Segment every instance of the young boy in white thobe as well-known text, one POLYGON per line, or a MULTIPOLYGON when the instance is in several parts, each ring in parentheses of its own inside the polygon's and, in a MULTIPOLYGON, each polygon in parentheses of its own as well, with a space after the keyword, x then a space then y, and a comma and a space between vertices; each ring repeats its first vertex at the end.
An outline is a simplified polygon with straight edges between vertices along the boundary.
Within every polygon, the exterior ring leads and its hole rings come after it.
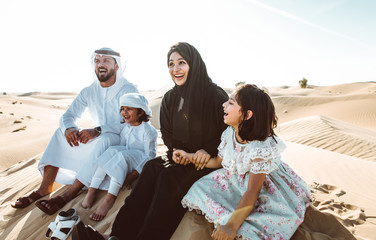
POLYGON ((90 188, 82 204, 83 208, 90 208, 94 202, 96 193, 98 189, 102 189, 109 190, 101 205, 90 215, 91 220, 99 221, 103 219, 112 207, 123 184, 129 186, 134 179, 140 174, 144 165, 147 161, 156 157, 157 139, 158 134, 156 130, 149 122, 151 114, 147 99, 143 95, 133 93, 123 95, 120 99, 121 113, 125 123, 119 125, 102 127, 102 132, 110 132, 120 134, 120 145, 110 147, 98 158, 93 163, 96 168, 94 176, 90 179, 91 176, 89 168, 84 168, 77 174, 77 179, 83 183, 90 181, 90 188))

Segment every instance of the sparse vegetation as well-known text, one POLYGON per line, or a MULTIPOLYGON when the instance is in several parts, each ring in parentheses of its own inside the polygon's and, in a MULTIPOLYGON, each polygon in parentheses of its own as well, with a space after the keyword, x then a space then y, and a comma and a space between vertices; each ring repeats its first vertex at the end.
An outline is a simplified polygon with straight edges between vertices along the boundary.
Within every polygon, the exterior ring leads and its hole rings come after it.
POLYGON ((299 84, 301 88, 307 88, 307 84, 308 80, 304 78, 301 80, 299 80, 299 84))
POLYGON ((246 84, 244 83, 246 82, 243 81, 235 83, 235 87, 238 87, 240 85, 246 84))

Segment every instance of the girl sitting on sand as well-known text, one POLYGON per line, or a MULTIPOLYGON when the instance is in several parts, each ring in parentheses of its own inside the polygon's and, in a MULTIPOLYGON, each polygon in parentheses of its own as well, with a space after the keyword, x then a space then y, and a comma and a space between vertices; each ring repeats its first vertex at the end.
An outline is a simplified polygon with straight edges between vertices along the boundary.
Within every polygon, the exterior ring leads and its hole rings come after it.
POLYGON ((224 121, 229 127, 223 132, 218 150, 218 156, 210 159, 205 165, 205 161, 194 161, 191 154, 181 150, 174 151, 173 156, 174 161, 189 160, 199 169, 205 168, 218 168, 223 167, 203 177, 194 184, 182 200, 182 205, 190 210, 194 209, 205 215, 206 219, 215 224, 215 228, 212 235, 214 239, 290 239, 298 227, 303 221, 306 208, 311 202, 309 187, 287 164, 281 161, 281 153, 285 147, 283 141, 276 136, 273 130, 277 124, 277 119, 274 106, 268 94, 253 85, 243 85, 238 88, 223 105, 224 111, 224 121))
MULTIPOLYGON (((122 185, 129 186, 135 178, 137 178, 143 167, 148 160, 155 158, 157 145, 157 130, 148 122, 152 112, 148 106, 148 100, 142 95, 135 93, 124 94, 120 99, 121 113, 125 123, 117 126, 108 126, 101 130, 120 134, 120 145, 109 147, 94 163, 97 167, 96 171, 91 181, 90 188, 82 204, 83 208, 91 208, 95 199, 95 195, 98 189, 109 189, 106 197, 102 203, 90 216, 91 220, 99 221, 103 219, 112 207, 122 185)), ((85 178, 85 171, 80 171, 80 178, 85 178)))

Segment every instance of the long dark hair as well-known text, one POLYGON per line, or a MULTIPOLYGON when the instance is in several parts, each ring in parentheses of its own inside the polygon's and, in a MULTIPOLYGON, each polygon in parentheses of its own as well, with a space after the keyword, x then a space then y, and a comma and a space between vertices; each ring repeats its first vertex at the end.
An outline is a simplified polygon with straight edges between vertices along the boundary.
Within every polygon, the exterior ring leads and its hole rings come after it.
POLYGON ((236 102, 240 105, 243 117, 243 119, 239 125, 239 136, 244 140, 250 141, 255 140, 263 141, 271 136, 275 140, 274 136, 276 136, 273 129, 277 127, 277 118, 274 105, 269 95, 255 85, 248 84, 244 84, 239 86, 235 91, 235 96, 236 102), (246 120, 247 112, 248 110, 252 111, 253 115, 250 119, 246 120))

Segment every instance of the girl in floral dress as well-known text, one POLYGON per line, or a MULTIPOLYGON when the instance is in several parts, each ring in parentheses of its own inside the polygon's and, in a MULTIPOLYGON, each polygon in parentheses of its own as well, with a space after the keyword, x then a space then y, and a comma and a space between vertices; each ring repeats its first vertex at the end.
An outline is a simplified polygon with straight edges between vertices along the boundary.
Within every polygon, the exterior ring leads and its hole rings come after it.
POLYGON ((212 237, 216 239, 290 239, 304 219, 305 212, 311 201, 310 190, 306 183, 285 163, 281 161, 281 153, 285 148, 283 141, 276 136, 273 130, 277 124, 277 119, 274 106, 269 95, 254 85, 243 85, 238 88, 223 105, 224 111, 224 121, 229 127, 222 133, 218 156, 207 161, 193 161, 192 154, 176 149, 173 154, 174 161, 188 160, 195 165, 197 169, 223 167, 203 177, 194 184, 182 200, 182 205, 203 214, 209 222, 214 223, 215 227, 212 237))

